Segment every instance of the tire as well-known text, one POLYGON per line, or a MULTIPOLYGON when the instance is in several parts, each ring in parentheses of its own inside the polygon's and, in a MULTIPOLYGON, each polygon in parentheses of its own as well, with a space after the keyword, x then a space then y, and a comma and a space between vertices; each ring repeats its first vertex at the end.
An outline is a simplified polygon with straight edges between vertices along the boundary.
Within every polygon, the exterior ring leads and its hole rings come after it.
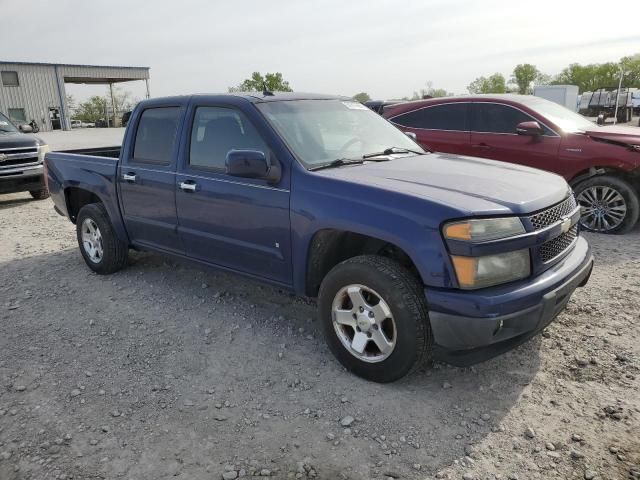
POLYGON ((589 178, 577 184, 574 188, 576 198, 583 209, 583 214, 579 224, 584 230, 610 234, 621 234, 629 232, 635 225, 638 219, 640 211, 640 204, 637 190, 625 180, 608 175, 589 178), (589 215, 589 212, 584 212, 585 208, 590 209, 594 208, 594 200, 600 200, 607 198, 622 198, 620 201, 609 202, 609 206, 615 208, 613 216, 605 213, 606 222, 597 220, 597 215, 589 215), (617 224, 613 220, 617 221, 621 213, 625 214, 617 224), (615 192, 617 196, 611 197, 613 193, 605 194, 607 188, 609 192, 615 192))
POLYGON ((34 199, 39 200, 43 200, 47 198, 50 196, 49 192, 46 187, 41 189, 29 191, 30 194, 34 199))
POLYGON ((117 237, 104 206, 98 203, 86 205, 80 209, 76 222, 77 239, 82 256, 90 269, 99 274, 108 274, 116 272, 126 266, 128 255, 128 245, 117 237), (97 230, 97 234, 92 233, 92 229, 97 230))
POLYGON ((359 376, 372 381, 384 383, 397 380, 430 361, 432 350, 432 337, 426 302, 421 281, 404 267, 390 259, 372 254, 349 259, 335 266, 322 281, 318 298, 318 312, 326 342, 334 355, 345 368, 359 376), (359 325, 365 325, 367 321, 378 322, 380 316, 385 318, 378 328, 372 325, 367 332, 366 348, 361 354, 347 345, 354 346, 356 334, 366 335, 359 325), (362 312, 351 299, 354 291, 360 287, 366 307, 363 313, 357 314, 351 325, 334 322, 334 317, 348 322, 355 312, 362 312), (384 353, 377 346, 380 332, 385 332, 384 338, 394 341, 390 352, 384 353), (368 312, 384 310, 381 305, 388 307, 388 316, 375 314, 375 321, 368 312), (334 309, 336 305, 340 306, 341 315, 334 309), (377 296, 382 302, 375 302, 377 296))

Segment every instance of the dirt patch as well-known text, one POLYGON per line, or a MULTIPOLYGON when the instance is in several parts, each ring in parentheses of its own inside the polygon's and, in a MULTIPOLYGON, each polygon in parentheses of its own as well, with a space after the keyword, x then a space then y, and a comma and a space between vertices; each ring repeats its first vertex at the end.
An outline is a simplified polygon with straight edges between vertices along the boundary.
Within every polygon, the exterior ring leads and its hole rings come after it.
POLYGON ((631 478, 638 469, 640 288, 640 230, 623 237, 588 235, 597 259, 591 283, 575 293, 567 310, 541 335, 503 356, 471 368, 461 369, 439 364, 394 384, 376 385, 347 374, 331 356, 319 335, 314 303, 241 278, 149 254, 133 253, 130 267, 110 277, 95 276, 86 268, 76 247, 73 226, 53 211, 50 201, 30 201, 27 194, 0 197, 0 479, 158 479, 162 478, 211 479, 246 477, 347 479, 518 478, 631 478))

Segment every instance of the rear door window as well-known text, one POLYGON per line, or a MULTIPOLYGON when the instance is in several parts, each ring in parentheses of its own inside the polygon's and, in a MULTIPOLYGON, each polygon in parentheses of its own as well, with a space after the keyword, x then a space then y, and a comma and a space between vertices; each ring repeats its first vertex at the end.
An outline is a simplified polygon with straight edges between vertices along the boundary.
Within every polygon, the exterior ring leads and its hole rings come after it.
POLYGON ((450 103, 426 107, 399 115, 390 119, 393 123, 410 128, 458 131, 468 131, 467 119, 468 103, 450 103))
POLYGON ((175 145, 177 129, 180 116, 180 107, 159 107, 157 108, 147 108, 141 115, 136 133, 133 157, 133 161, 138 162, 166 165, 170 164, 175 145))

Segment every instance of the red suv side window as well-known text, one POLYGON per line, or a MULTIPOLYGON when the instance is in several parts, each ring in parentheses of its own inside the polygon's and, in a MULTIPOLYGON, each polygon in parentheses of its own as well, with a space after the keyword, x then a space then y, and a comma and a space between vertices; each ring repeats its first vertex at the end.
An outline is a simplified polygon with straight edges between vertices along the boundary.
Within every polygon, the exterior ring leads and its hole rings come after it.
POLYGON ((393 123, 406 127, 420 129, 446 130, 453 131, 468 131, 467 117, 468 103, 452 103, 425 107, 390 118, 393 123))

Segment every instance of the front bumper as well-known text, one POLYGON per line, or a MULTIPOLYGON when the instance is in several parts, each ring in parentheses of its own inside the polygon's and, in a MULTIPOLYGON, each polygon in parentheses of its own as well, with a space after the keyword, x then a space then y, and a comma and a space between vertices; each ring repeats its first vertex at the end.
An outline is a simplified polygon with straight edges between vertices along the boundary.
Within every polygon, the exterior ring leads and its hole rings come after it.
POLYGON ((438 359, 457 365, 468 365, 489 359, 517 346, 546 327, 565 307, 575 289, 587 283, 593 267, 593 257, 585 239, 579 238, 572 250, 561 262, 533 279, 504 286, 488 288, 476 291, 456 291, 424 288, 429 306, 429 315, 438 359))
POLYGON ((44 188, 43 164, 33 166, 0 170, 0 194, 39 190, 44 188))

